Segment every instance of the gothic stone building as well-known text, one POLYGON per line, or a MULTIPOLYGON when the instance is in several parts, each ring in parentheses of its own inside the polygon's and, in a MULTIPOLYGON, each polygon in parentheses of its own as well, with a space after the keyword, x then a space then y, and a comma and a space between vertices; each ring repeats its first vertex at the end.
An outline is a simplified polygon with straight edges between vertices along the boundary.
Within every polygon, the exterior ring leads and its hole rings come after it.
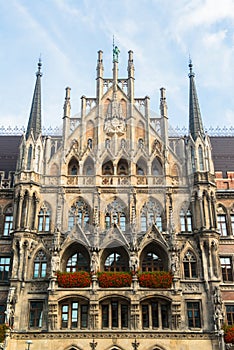
POLYGON ((133 52, 129 51, 126 78, 118 78, 118 53, 113 53, 113 77, 104 78, 103 52, 99 50, 97 62, 96 97, 81 96, 81 114, 71 117, 70 88, 66 88, 62 132, 58 135, 44 135, 41 131, 41 61, 39 63, 27 132, 21 136, 1 136, 0 239, 0 322, 8 324, 10 328, 2 348, 13 350, 85 350, 89 349, 104 350, 193 350, 197 349, 212 350, 225 349, 222 327, 223 323, 234 324, 233 260, 234 256, 234 208, 232 138, 210 138, 204 131, 195 84, 192 62, 189 66, 189 134, 181 137, 169 130, 165 89, 160 88, 160 116, 150 111, 150 97, 135 98, 133 52))

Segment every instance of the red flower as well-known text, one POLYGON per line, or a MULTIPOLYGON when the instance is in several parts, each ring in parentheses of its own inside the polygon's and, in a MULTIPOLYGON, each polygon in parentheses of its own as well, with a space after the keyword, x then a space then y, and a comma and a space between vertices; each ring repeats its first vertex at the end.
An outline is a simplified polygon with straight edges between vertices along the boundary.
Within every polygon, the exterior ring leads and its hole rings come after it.
POLYGON ((128 272, 102 272, 98 273, 99 286, 102 288, 114 288, 129 287, 131 286, 132 278, 131 274, 128 272))
POLYGON ((171 272, 161 271, 157 271, 153 272, 147 272, 139 273, 138 275, 139 283, 141 287, 152 288, 164 288, 166 289, 171 287, 172 281, 172 276, 171 272))
POLYGON ((230 326, 226 326, 224 330, 224 339, 226 343, 229 343, 234 344, 234 325, 230 326))
POLYGON ((59 287, 68 288, 81 287, 79 288, 85 287, 89 287, 91 282, 91 278, 89 273, 84 271, 79 271, 75 272, 57 272, 57 276, 58 282, 59 287))

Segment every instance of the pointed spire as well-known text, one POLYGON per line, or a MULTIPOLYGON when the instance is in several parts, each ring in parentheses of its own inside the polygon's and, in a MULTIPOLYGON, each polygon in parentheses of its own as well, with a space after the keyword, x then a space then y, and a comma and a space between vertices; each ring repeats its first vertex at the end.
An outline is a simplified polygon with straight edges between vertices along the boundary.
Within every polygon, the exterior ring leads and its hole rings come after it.
POLYGON ((39 135, 41 132, 41 79, 42 75, 41 70, 42 63, 41 62, 41 58, 39 58, 38 66, 38 70, 36 74, 36 81, 33 98, 32 103, 29 120, 28 123, 26 135, 27 140, 32 130, 35 139, 37 139, 39 135))
POLYGON ((189 103, 189 131, 191 134, 194 140, 196 140, 196 139, 199 134, 203 137, 205 136, 202 121, 200 110, 197 93, 196 90, 195 81, 194 77, 195 75, 192 69, 193 66, 190 58, 189 63, 189 76, 190 82, 189 103))

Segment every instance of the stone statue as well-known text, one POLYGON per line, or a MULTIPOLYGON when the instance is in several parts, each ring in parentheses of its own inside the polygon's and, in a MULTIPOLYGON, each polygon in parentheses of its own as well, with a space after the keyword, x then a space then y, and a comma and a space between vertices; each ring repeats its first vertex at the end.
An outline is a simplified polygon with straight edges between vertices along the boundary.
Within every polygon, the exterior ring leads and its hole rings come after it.
POLYGON ((138 258, 135 252, 131 252, 130 261, 130 267, 131 271, 136 272, 138 269, 139 263, 138 258))
POLYGON ((91 272, 95 274, 98 272, 99 266, 99 261, 97 252, 94 251, 92 254, 91 259, 91 272))
POLYGON ((57 251, 55 251, 53 257, 52 255, 51 264, 52 276, 55 276, 56 272, 59 271, 60 267, 60 259, 57 251))

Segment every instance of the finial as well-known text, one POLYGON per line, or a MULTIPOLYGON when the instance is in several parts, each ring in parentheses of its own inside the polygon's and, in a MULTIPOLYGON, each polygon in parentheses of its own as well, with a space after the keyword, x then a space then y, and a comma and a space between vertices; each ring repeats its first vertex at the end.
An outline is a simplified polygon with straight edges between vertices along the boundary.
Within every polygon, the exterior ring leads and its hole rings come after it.
POLYGON ((189 70, 189 77, 193 77, 192 76, 194 77, 195 75, 193 71, 192 70, 193 66, 191 57, 190 56, 189 54, 189 66, 188 64, 189 70))
POLYGON ((38 70, 36 74, 38 77, 38 75, 42 76, 41 69, 42 65, 41 54, 40 54, 38 62, 38 70))

